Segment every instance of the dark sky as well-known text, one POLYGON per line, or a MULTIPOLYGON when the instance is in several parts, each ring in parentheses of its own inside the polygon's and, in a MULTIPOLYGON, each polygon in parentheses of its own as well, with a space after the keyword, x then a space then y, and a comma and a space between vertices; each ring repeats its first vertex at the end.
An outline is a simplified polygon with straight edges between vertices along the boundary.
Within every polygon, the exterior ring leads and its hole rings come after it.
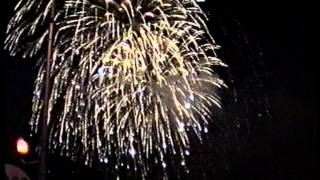
MULTIPOLYGON (((311 179, 315 170, 317 157, 315 148, 317 135, 315 103, 316 103, 314 58, 306 58, 306 39, 308 32, 306 26, 305 8, 300 4, 289 3, 282 5, 278 4, 273 1, 261 1, 249 4, 233 4, 230 0, 222 4, 205 4, 205 9, 209 11, 211 20, 208 25, 217 41, 222 45, 221 57, 230 65, 230 69, 222 73, 230 83, 230 88, 226 93, 225 102, 226 106, 218 127, 212 128, 213 132, 208 139, 208 143, 196 147, 203 150, 196 151, 195 155, 190 158, 191 169, 194 173, 190 175, 188 179, 198 177, 204 179, 210 179, 214 176, 230 179, 311 179), (206 159, 203 163, 198 162, 200 157, 206 159), (207 162, 211 160, 215 162, 207 162)), ((1 49, 0 56, 3 75, 2 102, 4 102, 1 130, 1 141, 6 161, 11 163, 15 158, 15 153, 10 153, 15 137, 27 134, 26 125, 31 105, 30 101, 32 96, 32 82, 34 74, 34 62, 9 57, 7 52, 1 49)), ((8 0, 1 5, 0 33, 2 45, 6 23, 12 14, 13 2, 8 0)))

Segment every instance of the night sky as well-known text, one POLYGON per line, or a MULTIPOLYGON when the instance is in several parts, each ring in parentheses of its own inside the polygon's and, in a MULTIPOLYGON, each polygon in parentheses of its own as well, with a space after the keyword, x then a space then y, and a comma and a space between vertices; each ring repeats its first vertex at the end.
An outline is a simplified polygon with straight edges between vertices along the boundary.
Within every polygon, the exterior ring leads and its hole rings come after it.
MULTIPOLYGON (((306 9, 299 4, 292 3, 284 5, 277 4, 272 1, 261 1, 250 4, 232 4, 231 0, 222 4, 206 3, 202 6, 209 14, 210 21, 208 25, 218 44, 222 46, 218 56, 231 66, 227 69, 221 69, 221 76, 225 78, 230 88, 224 91, 223 96, 224 109, 217 114, 217 119, 210 129, 208 136, 203 144, 195 143, 192 150, 192 154, 187 162, 190 166, 190 174, 181 177, 181 179, 270 179, 311 179, 315 173, 316 163, 316 141, 317 137, 315 79, 315 58, 306 58, 306 38, 307 34, 305 13, 306 9)), ((1 48, 0 56, 3 75, 2 98, 3 105, 1 135, 2 160, 7 163, 14 163, 19 164, 19 160, 13 151, 15 139, 20 136, 28 136, 27 122, 30 115, 33 81, 35 74, 35 62, 31 60, 24 60, 18 57, 9 57, 8 53, 1 48)), ((77 177, 92 177, 101 178, 103 173, 94 169, 90 169, 56 156, 51 156, 49 163, 52 172, 51 179, 70 179, 77 177), (63 168, 56 165, 61 162, 65 162, 63 168), (65 173, 64 178, 62 178, 61 173, 65 173), (78 169, 84 168, 81 173, 78 169)), ((12 13, 15 1, 7 0, 1 4, 0 39, 2 48, 7 22, 12 13)), ((27 169, 34 174, 35 167, 23 166, 27 169)), ((172 179, 176 178, 176 173, 172 172, 172 179)))

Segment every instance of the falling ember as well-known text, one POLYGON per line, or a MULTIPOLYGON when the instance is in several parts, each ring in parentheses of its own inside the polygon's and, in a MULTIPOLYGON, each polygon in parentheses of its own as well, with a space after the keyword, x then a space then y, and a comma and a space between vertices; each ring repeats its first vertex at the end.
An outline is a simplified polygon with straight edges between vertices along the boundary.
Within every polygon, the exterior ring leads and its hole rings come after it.
MULTIPOLYGON (((155 1, 145 0, 62 0, 57 2, 57 13, 55 19, 55 33, 51 77, 52 81, 49 102, 48 124, 50 122, 49 144, 51 149, 60 150, 62 154, 84 162, 91 165, 97 157, 105 164, 113 163, 117 170, 124 162, 120 161, 125 157, 129 157, 133 163, 128 162, 127 166, 134 163, 141 171, 142 177, 146 177, 149 162, 160 162, 163 168, 167 168, 166 155, 180 156, 183 160, 180 164, 185 165, 184 156, 190 154, 189 131, 193 131, 200 138, 203 129, 207 132, 207 126, 212 118, 211 107, 216 106, 220 107, 220 99, 215 89, 226 86, 213 69, 217 66, 226 66, 216 55, 215 50, 220 46, 216 45, 205 24, 207 17, 194 0, 159 0, 155 1)), ((14 55, 21 52, 23 56, 38 57, 45 52, 43 48, 48 35, 47 31, 42 32, 44 23, 49 21, 48 13, 52 7, 52 0, 48 3, 43 0, 21 0, 16 7, 16 13, 8 25, 8 36, 5 42, 5 47, 14 55), (29 46, 21 46, 28 36, 36 41, 28 42, 29 46), (33 12, 36 18, 28 19, 33 12)), ((45 75, 44 58, 39 58, 40 66, 35 83, 31 123, 31 128, 34 133, 38 132, 43 104, 44 79, 45 75)))

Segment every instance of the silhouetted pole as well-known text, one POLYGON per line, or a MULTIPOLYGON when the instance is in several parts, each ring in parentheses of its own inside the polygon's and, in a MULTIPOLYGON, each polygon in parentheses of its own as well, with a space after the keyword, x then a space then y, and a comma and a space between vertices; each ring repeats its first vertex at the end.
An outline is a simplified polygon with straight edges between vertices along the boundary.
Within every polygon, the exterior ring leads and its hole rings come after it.
POLYGON ((43 110, 43 116, 41 124, 40 145, 41 149, 40 150, 39 175, 39 180, 46 180, 47 178, 47 163, 48 143, 48 109, 49 100, 50 86, 50 72, 51 66, 52 54, 54 27, 55 7, 55 0, 52 0, 52 6, 50 14, 49 31, 48 42, 47 57, 46 64, 45 85, 45 94, 43 110))

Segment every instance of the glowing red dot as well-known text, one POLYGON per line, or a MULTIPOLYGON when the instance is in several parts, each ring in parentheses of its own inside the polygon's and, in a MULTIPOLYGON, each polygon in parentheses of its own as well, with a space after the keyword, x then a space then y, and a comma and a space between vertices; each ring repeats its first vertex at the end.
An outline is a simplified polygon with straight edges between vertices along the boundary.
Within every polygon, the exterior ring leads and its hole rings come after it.
POLYGON ((29 145, 23 138, 19 138, 16 143, 17 152, 22 155, 25 155, 29 153, 29 145))

